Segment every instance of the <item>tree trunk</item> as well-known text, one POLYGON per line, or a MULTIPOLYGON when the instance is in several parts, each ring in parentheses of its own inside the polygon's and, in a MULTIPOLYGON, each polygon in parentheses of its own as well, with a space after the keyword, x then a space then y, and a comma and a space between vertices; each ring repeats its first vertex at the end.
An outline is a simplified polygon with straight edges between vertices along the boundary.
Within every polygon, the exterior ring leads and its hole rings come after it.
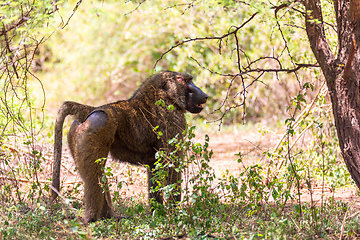
POLYGON ((360 0, 334 0, 334 8, 337 22, 338 44, 338 52, 336 56, 331 51, 325 35, 320 0, 304 0, 303 3, 306 9, 306 29, 311 48, 320 66, 325 77, 331 98, 334 118, 340 147, 344 160, 349 171, 358 188, 360 188, 360 90, 360 57, 358 48, 360 39, 360 0))

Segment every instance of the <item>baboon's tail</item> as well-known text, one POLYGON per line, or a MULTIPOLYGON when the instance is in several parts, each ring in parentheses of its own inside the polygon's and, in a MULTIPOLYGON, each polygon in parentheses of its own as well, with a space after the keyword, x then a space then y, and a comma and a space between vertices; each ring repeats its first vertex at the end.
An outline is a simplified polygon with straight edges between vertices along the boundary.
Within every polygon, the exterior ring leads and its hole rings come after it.
POLYGON ((74 115, 79 122, 83 122, 87 115, 94 109, 94 107, 70 101, 66 101, 59 109, 55 125, 54 149, 54 158, 53 167, 52 184, 51 197, 50 202, 53 202, 56 198, 60 189, 60 169, 61 163, 62 141, 62 130, 64 121, 67 115, 74 115))

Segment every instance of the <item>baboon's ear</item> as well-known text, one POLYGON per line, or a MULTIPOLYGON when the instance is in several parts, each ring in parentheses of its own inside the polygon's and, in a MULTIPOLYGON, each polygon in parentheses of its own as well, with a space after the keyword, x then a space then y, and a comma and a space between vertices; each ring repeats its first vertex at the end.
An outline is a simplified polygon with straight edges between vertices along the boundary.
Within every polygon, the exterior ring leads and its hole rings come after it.
POLYGON ((167 82, 163 80, 162 82, 161 80, 161 87, 160 85, 161 89, 166 90, 168 89, 167 84, 167 82))

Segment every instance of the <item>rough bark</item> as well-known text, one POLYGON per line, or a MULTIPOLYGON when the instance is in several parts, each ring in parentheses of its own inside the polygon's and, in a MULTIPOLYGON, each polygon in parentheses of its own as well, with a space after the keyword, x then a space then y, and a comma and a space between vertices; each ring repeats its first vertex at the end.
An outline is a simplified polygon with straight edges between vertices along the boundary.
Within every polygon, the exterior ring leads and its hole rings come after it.
POLYGON ((304 0, 303 3, 306 10, 305 17, 307 33, 312 50, 320 66, 325 77, 331 98, 336 128, 340 147, 344 160, 349 171, 358 188, 360 188, 360 91, 359 87, 360 77, 360 57, 358 49, 359 48, 360 24, 360 0, 334 0, 334 9, 337 22, 338 44, 338 51, 336 55, 332 52, 326 39, 321 9, 321 5, 319 0, 304 0))

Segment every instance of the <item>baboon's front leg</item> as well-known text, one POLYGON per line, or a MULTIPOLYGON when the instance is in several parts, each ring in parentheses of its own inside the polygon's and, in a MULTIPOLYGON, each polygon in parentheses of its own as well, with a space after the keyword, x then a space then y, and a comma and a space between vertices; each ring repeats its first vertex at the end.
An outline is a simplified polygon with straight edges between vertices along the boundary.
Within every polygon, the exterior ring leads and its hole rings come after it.
POLYGON ((154 191, 158 185, 157 181, 153 179, 152 179, 155 175, 155 165, 153 164, 149 164, 149 169, 147 169, 148 190, 149 201, 150 203, 150 199, 154 199, 159 203, 163 204, 163 197, 161 191, 158 191, 154 192, 154 191))
POLYGON ((179 202, 181 201, 181 173, 180 171, 176 171, 176 167, 174 166, 175 167, 170 167, 168 171, 169 171, 168 176, 168 180, 167 184, 169 185, 172 184, 176 185, 174 187, 173 193, 171 197, 170 201, 174 201, 179 202))

